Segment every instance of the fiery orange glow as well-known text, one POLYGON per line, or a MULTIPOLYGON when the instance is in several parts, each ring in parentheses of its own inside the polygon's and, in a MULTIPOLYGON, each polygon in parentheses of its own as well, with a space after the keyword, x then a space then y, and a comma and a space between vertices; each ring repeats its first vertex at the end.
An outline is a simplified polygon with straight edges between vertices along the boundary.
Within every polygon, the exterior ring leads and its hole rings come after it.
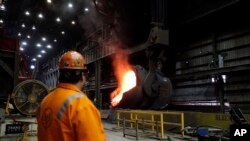
POLYGON ((118 82, 118 86, 116 90, 114 90, 111 94, 111 104, 113 107, 117 106, 122 99, 123 98, 123 94, 131 89, 136 86, 136 76, 134 71, 131 66, 128 62, 128 60, 127 56, 123 51, 119 51, 114 57, 113 64, 114 71, 118 82))

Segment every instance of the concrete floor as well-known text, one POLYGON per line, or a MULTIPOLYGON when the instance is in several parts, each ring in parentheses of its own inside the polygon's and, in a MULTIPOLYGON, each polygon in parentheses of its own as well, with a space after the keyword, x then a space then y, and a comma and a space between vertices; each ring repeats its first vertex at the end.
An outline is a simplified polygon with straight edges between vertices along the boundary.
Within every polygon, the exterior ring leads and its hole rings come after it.
MULTIPOLYGON (((106 121, 103 122, 106 134, 107 140, 108 141, 136 141, 136 138, 133 136, 129 136, 123 137, 123 131, 121 130, 117 130, 116 125, 106 121)), ((185 136, 185 139, 181 139, 181 138, 180 134, 178 134, 166 133, 165 135, 166 137, 167 138, 163 140, 178 141, 184 141, 182 140, 189 141, 198 141, 198 139, 189 137, 190 136, 185 136)), ((0 141, 19 141, 21 137, 21 135, 12 135, 10 136, 0 137, 0 141)), ((139 140, 144 141, 155 141, 159 139, 155 139, 147 137, 139 137, 139 140)), ((29 135, 31 136, 28 136, 28 141, 37 141, 37 136, 33 135, 29 135)))

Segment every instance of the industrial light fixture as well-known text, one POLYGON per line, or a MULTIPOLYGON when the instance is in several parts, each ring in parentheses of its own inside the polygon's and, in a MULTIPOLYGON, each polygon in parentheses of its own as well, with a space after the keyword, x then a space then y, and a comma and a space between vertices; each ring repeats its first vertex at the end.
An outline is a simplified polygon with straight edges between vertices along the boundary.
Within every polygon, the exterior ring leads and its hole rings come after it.
POLYGON ((41 50, 41 53, 44 54, 47 52, 45 50, 41 50))
POLYGON ((46 47, 49 49, 52 48, 52 47, 49 43, 46 47))
POLYGON ((23 40, 22 45, 26 46, 28 44, 26 43, 28 42, 24 41, 23 40))
POLYGON ((211 82, 214 83, 216 82, 215 77, 211 77, 211 82))
POLYGON ((227 76, 223 74, 221 75, 213 75, 210 77, 211 81, 211 83, 226 83, 227 76))
POLYGON ((71 8, 73 7, 73 4, 72 3, 68 3, 68 7, 71 8))
POLYGON ((226 75, 221 75, 223 82, 226 83, 226 79, 227 79, 226 75))
POLYGON ((34 70, 32 69, 35 69, 35 66, 33 65, 31 65, 30 68, 30 69, 34 70))
POLYGON ((42 19, 44 17, 42 13, 39 13, 38 16, 38 18, 42 19))
MULTIPOLYGON (((21 42, 21 45, 23 45, 19 48, 22 52, 23 50, 27 51, 31 49, 30 48, 30 47, 34 47, 39 49, 38 51, 40 51, 39 54, 34 54, 32 61, 36 61, 36 59, 43 57, 44 52, 45 53, 49 53, 48 49, 53 50, 50 48, 54 48, 56 47, 55 44, 56 42, 60 43, 61 42, 60 38, 58 41, 55 37, 56 37, 55 35, 53 40, 53 38, 50 39, 49 37, 42 37, 42 39, 40 35, 40 41, 33 43, 31 41, 36 38, 33 34, 37 32, 34 30, 40 30, 38 29, 43 28, 38 25, 34 23, 21 22, 18 26, 23 29, 22 29, 15 33, 18 37, 21 41, 21 39, 25 39, 26 41, 21 42), (29 31, 32 30, 32 32, 30 33, 25 31, 29 31), (52 43, 51 39, 54 41, 52 43), (43 50, 39 50, 41 49, 45 49, 43 50)), ((42 19, 44 19, 40 21, 42 21, 50 15, 47 15, 42 7, 39 7, 39 11, 35 13, 34 12, 32 9, 24 9, 24 10, 20 12, 23 17, 30 18, 32 17, 42 19)), ((68 3, 65 3, 68 8, 72 8, 76 7, 72 1, 71 4, 68 0, 68 3)), ((72 23, 71 24, 73 28, 73 25, 78 24, 76 20, 71 19, 71 21, 68 21, 68 24, 72 23)), ((64 22, 64 17, 57 17, 56 20, 58 22, 64 22)), ((62 29, 61 32, 62 35, 68 35, 69 33, 66 34, 67 31, 62 29)), ((4 8, 6 7, 2 4, 0 4, 0 10, 6 9, 4 8)), ((54 2, 55 1, 50 0, 46 0, 47 3, 50 4, 54 2)), ((0 23, 6 22, 2 20, 4 19, 0 19, 0 23)), ((85 7, 85 11, 89 11, 89 9, 85 7)), ((55 20, 55 18, 51 20, 55 20)), ((59 29, 59 33, 60 35, 60 31, 59 29)), ((83 9, 84 7, 80 8, 83 9)), ((25 21, 28 20, 27 18, 25 21)), ((30 51, 29 52, 26 53, 30 53, 30 51)))
POLYGON ((90 10, 87 8, 85 8, 84 11, 88 12, 90 10))
POLYGON ((41 47, 41 44, 39 43, 36 44, 37 47, 41 47))
POLYGON ((47 39, 44 37, 42 37, 42 41, 46 41, 47 39))
POLYGON ((23 28, 25 28, 26 27, 24 23, 20 26, 23 28))
POLYGON ((33 30, 37 29, 36 28, 33 24, 32 29, 33 30))
POLYGON ((0 10, 4 10, 3 11, 5 10, 5 6, 2 4, 1 3, 0 10))
POLYGON ((57 22, 61 22, 61 20, 58 16, 56 19, 57 22))
POLYGON ((29 11, 25 11, 25 15, 28 16, 30 15, 30 12, 29 11))

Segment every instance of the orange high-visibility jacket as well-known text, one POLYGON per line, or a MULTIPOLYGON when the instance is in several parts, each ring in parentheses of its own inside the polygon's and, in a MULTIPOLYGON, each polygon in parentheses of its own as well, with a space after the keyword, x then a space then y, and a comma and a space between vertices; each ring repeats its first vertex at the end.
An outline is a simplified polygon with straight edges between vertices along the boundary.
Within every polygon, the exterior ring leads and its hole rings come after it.
POLYGON ((37 112, 38 132, 38 141, 105 141, 106 139, 100 115, 100 113, 89 99, 75 86, 71 84, 65 83, 59 83, 57 88, 46 96, 41 103, 40 107, 37 112))

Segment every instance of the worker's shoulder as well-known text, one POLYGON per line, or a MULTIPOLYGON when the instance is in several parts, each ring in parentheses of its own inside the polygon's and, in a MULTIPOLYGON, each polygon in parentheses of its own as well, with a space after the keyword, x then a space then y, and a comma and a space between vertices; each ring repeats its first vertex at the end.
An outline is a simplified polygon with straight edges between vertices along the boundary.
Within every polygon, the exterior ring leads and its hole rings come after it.
POLYGON ((74 101, 82 104, 87 104, 87 105, 92 102, 91 101, 84 93, 76 93, 74 94, 73 94, 68 98, 73 99, 77 99, 74 101))
POLYGON ((68 97, 66 101, 68 101, 68 104, 72 106, 73 107, 74 107, 78 110, 90 109, 95 110, 96 110, 96 108, 92 100, 88 98, 88 96, 82 92, 78 92, 74 94, 72 94, 68 97), (76 108, 77 107, 79 108, 76 108))
POLYGON ((70 95, 78 93, 77 92, 73 90, 69 89, 67 89, 58 87, 53 89, 50 91, 50 94, 59 94, 70 95))
POLYGON ((89 101, 88 97, 83 93, 77 92, 79 93, 75 93, 71 95, 71 97, 75 97, 80 99, 81 100, 85 101, 89 101))
POLYGON ((49 93, 53 92, 56 88, 57 87, 49 89, 49 93))

